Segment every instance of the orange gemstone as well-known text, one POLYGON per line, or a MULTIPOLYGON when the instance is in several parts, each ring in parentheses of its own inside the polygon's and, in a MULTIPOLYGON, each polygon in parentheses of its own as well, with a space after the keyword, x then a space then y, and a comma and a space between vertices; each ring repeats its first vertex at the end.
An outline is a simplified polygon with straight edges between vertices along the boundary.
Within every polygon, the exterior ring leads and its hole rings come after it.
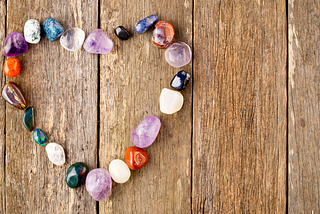
POLYGON ((15 76, 19 75, 21 67, 20 69, 20 63, 18 59, 16 58, 8 58, 5 62, 3 68, 4 74, 9 77, 17 77, 15 76))
POLYGON ((159 48, 165 48, 169 47, 172 43, 174 38, 175 33, 172 24, 169 23, 164 21, 160 21, 155 25, 155 29, 153 31, 152 41, 155 46, 159 48))
POLYGON ((126 150, 125 155, 125 161, 129 168, 133 170, 136 170, 141 168, 145 166, 148 162, 148 155, 146 151, 140 148, 134 147, 130 147, 126 150))

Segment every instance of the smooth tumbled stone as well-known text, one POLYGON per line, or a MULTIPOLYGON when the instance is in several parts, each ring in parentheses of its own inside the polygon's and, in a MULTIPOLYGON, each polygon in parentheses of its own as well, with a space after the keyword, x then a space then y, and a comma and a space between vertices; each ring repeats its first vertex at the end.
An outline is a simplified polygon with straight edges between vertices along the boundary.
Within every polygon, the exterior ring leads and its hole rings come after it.
POLYGON ((158 19, 157 15, 151 15, 141 20, 135 24, 135 31, 140 34, 143 34, 144 33, 158 21, 158 19))
POLYGON ((4 74, 9 77, 17 77, 15 76, 19 75, 21 68, 19 60, 16 58, 7 58, 5 62, 3 68, 4 74))
POLYGON ((112 161, 111 162, 109 165, 109 171, 112 178, 116 183, 124 183, 128 181, 130 177, 131 173, 129 168, 125 162, 119 159, 116 159, 112 161))
POLYGON ((155 46, 159 48, 166 48, 170 46, 171 45, 175 35, 175 32, 173 26, 169 22, 161 21, 155 25, 155 29, 153 30, 152 41, 155 46))
POLYGON ((42 25, 45 33, 47 37, 51 42, 54 41, 62 35, 65 30, 63 26, 56 20, 53 18, 47 18, 43 23, 42 25))
POLYGON ((23 123, 26 129, 30 132, 34 129, 34 124, 35 120, 34 109, 33 107, 29 107, 25 109, 25 112, 23 118, 23 123))
POLYGON ((80 186, 85 183, 86 177, 89 171, 89 168, 85 163, 81 162, 77 162, 69 167, 67 171, 66 177, 66 181, 67 185, 71 188, 76 188, 80 186))
POLYGON ((181 93, 176 91, 171 90, 166 88, 164 88, 161 93, 160 98, 160 111, 163 113, 168 114, 172 114, 178 111, 182 108, 184 99, 181 93))
POLYGON ((88 192, 92 197, 94 200, 99 201, 103 201, 107 199, 110 196, 112 187, 112 181, 111 177, 109 173, 106 169, 100 168, 96 168, 98 169, 94 169, 89 172, 86 178, 86 188, 88 192))
POLYGON ((4 51, 4 55, 7 57, 12 57, 26 53, 28 49, 28 45, 25 39, 20 33, 16 32, 12 32, 6 37, 3 49, 4 51))
POLYGON ((65 154, 64 150, 62 146, 56 143, 48 143, 46 147, 46 151, 49 159, 53 164, 58 165, 63 165, 65 162, 65 154))
POLYGON ((146 118, 133 130, 132 135, 132 140, 135 145, 140 148, 145 148, 151 145, 155 140, 159 132, 161 125, 160 119, 154 116, 150 116, 146 118))
POLYGON ((74 27, 75 28, 71 28, 66 31, 61 35, 60 40, 61 45, 66 49, 70 51, 76 51, 80 49, 84 41, 85 37, 85 33, 82 29, 74 27))
POLYGON ((133 170, 137 170, 145 166, 148 162, 149 157, 146 151, 140 148, 136 147, 130 147, 126 150, 125 155, 125 161, 129 168, 133 170))
POLYGON ((186 43, 180 42, 176 42, 178 43, 173 43, 165 52, 165 58, 168 63, 169 64, 174 67, 177 68, 182 67, 188 64, 191 60, 192 52, 191 53, 191 49, 186 43))
POLYGON ((33 132, 32 137, 33 135, 33 140, 38 144, 42 146, 45 146, 47 142, 47 135, 40 129, 35 129, 33 132))
POLYGON ((94 29, 96 30, 92 31, 85 41, 83 46, 86 51, 90 53, 102 54, 106 54, 110 52, 111 52, 112 48, 113 48, 113 44, 112 40, 108 38, 106 34, 100 29, 94 29))
POLYGON ((123 27, 122 26, 118 26, 115 30, 115 34, 119 39, 124 40, 128 40, 130 36, 129 32, 123 27))
POLYGON ((182 70, 182 71, 177 72, 173 78, 170 85, 172 85, 170 86, 176 90, 181 91, 183 91, 185 89, 189 82, 190 76, 189 74, 182 70))
POLYGON ((41 29, 40 24, 37 20, 33 19, 30 19, 25 23, 24 28, 24 35, 25 39, 28 43, 37 44, 41 39, 41 29))
POLYGON ((1 97, 4 99, 9 103, 19 109, 24 110, 27 106, 27 104, 23 95, 16 84, 13 82, 9 82, 5 84, 2 90, 1 97))

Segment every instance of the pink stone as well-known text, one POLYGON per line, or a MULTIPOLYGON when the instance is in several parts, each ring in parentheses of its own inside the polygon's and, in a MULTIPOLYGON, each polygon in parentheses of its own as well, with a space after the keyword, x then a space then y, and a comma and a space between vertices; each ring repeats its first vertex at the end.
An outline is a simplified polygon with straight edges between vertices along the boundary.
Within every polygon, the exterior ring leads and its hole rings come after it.
POLYGON ((145 148, 151 145, 155 140, 159 132, 161 125, 160 119, 154 116, 151 116, 146 118, 133 130, 132 134, 132 138, 133 142, 137 147, 141 148, 145 148))
POLYGON ((112 187, 112 181, 111 177, 109 173, 106 169, 100 168, 96 168, 98 169, 94 169, 89 172, 86 178, 86 188, 88 192, 92 197, 94 200, 99 201, 103 201, 107 199, 110 196, 112 187))
POLYGON ((168 63, 172 66, 177 68, 182 67, 186 65, 191 61, 192 53, 192 52, 189 46, 185 43, 181 42, 176 42, 178 43, 173 43, 165 52, 165 58, 168 63))
POLYGON ((110 53, 113 48, 113 44, 112 40, 108 38, 106 34, 100 29, 94 29, 96 30, 92 31, 85 41, 83 46, 86 51, 90 53, 105 54, 110 53))

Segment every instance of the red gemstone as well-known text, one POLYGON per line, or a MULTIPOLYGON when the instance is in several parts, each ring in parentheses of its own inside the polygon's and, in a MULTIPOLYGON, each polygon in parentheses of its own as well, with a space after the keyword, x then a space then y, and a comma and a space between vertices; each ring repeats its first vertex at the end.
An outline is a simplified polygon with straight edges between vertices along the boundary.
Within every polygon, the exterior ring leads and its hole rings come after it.
POLYGON ((130 147, 126 150, 125 155, 125 161, 129 168, 133 170, 137 170, 145 166, 148 162, 148 155, 146 151, 140 148, 134 147, 130 147))
POLYGON ((152 41, 155 46, 159 48, 166 48, 170 46, 172 44, 175 34, 173 26, 169 23, 164 21, 160 21, 155 25, 155 29, 153 31, 152 41))

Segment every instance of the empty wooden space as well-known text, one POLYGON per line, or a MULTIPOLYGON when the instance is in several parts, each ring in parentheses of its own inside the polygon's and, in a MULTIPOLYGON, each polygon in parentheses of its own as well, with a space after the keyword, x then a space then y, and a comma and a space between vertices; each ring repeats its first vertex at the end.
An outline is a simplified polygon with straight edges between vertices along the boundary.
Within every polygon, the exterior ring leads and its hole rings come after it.
MULTIPOLYGON (((0 0, 0 46, 2 51, 5 38, 11 32, 23 32, 24 23, 33 17, 42 23, 48 16, 57 19, 65 28, 78 27, 84 30, 87 36, 96 28, 102 29, 115 44, 111 53, 104 55, 91 54, 82 49, 76 52, 70 52, 64 49, 58 41, 50 42, 44 35, 39 44, 30 45, 27 54, 18 56, 22 66, 22 72, 18 77, 10 78, 0 73, 1 85, 13 80, 20 86, 29 105, 35 107, 36 127, 44 130, 48 135, 49 141, 61 144, 66 152, 66 164, 62 166, 53 165, 47 158, 45 148, 37 145, 22 124, 23 112, 0 100, 0 213, 42 213, 116 213, 162 213, 320 213, 320 171, 319 167, 320 89, 319 57, 320 43, 320 1, 303 0, 247 0, 239 1, 217 0, 161 0, 157 1, 73 0, 0 0), (99 167, 108 169, 109 163, 115 158, 124 159, 125 150, 132 145, 131 132, 146 116, 158 116, 162 123, 160 133, 153 145, 145 149, 151 158, 145 168, 132 172, 130 180, 124 184, 114 184, 111 197, 102 203, 94 201, 83 186, 76 189, 69 188, 65 182, 66 169, 72 164, 79 161, 86 162, 91 169, 99 167), (157 14, 160 20, 171 22, 176 30, 175 42, 180 41, 189 44, 193 51, 193 58, 190 64, 180 69, 171 67, 164 59, 165 50, 154 47, 151 41, 152 30, 139 36, 134 30, 135 23, 150 14, 157 14), (170 88, 170 82, 174 74, 182 69, 191 74, 192 78, 186 90, 182 92, 185 99, 182 110, 172 115, 164 115, 159 108, 159 98, 162 88, 170 88), (114 29, 120 25, 126 27, 132 35, 128 41, 121 41, 114 34, 114 29)), ((1 63, 6 59, 2 52, 1 63)))

